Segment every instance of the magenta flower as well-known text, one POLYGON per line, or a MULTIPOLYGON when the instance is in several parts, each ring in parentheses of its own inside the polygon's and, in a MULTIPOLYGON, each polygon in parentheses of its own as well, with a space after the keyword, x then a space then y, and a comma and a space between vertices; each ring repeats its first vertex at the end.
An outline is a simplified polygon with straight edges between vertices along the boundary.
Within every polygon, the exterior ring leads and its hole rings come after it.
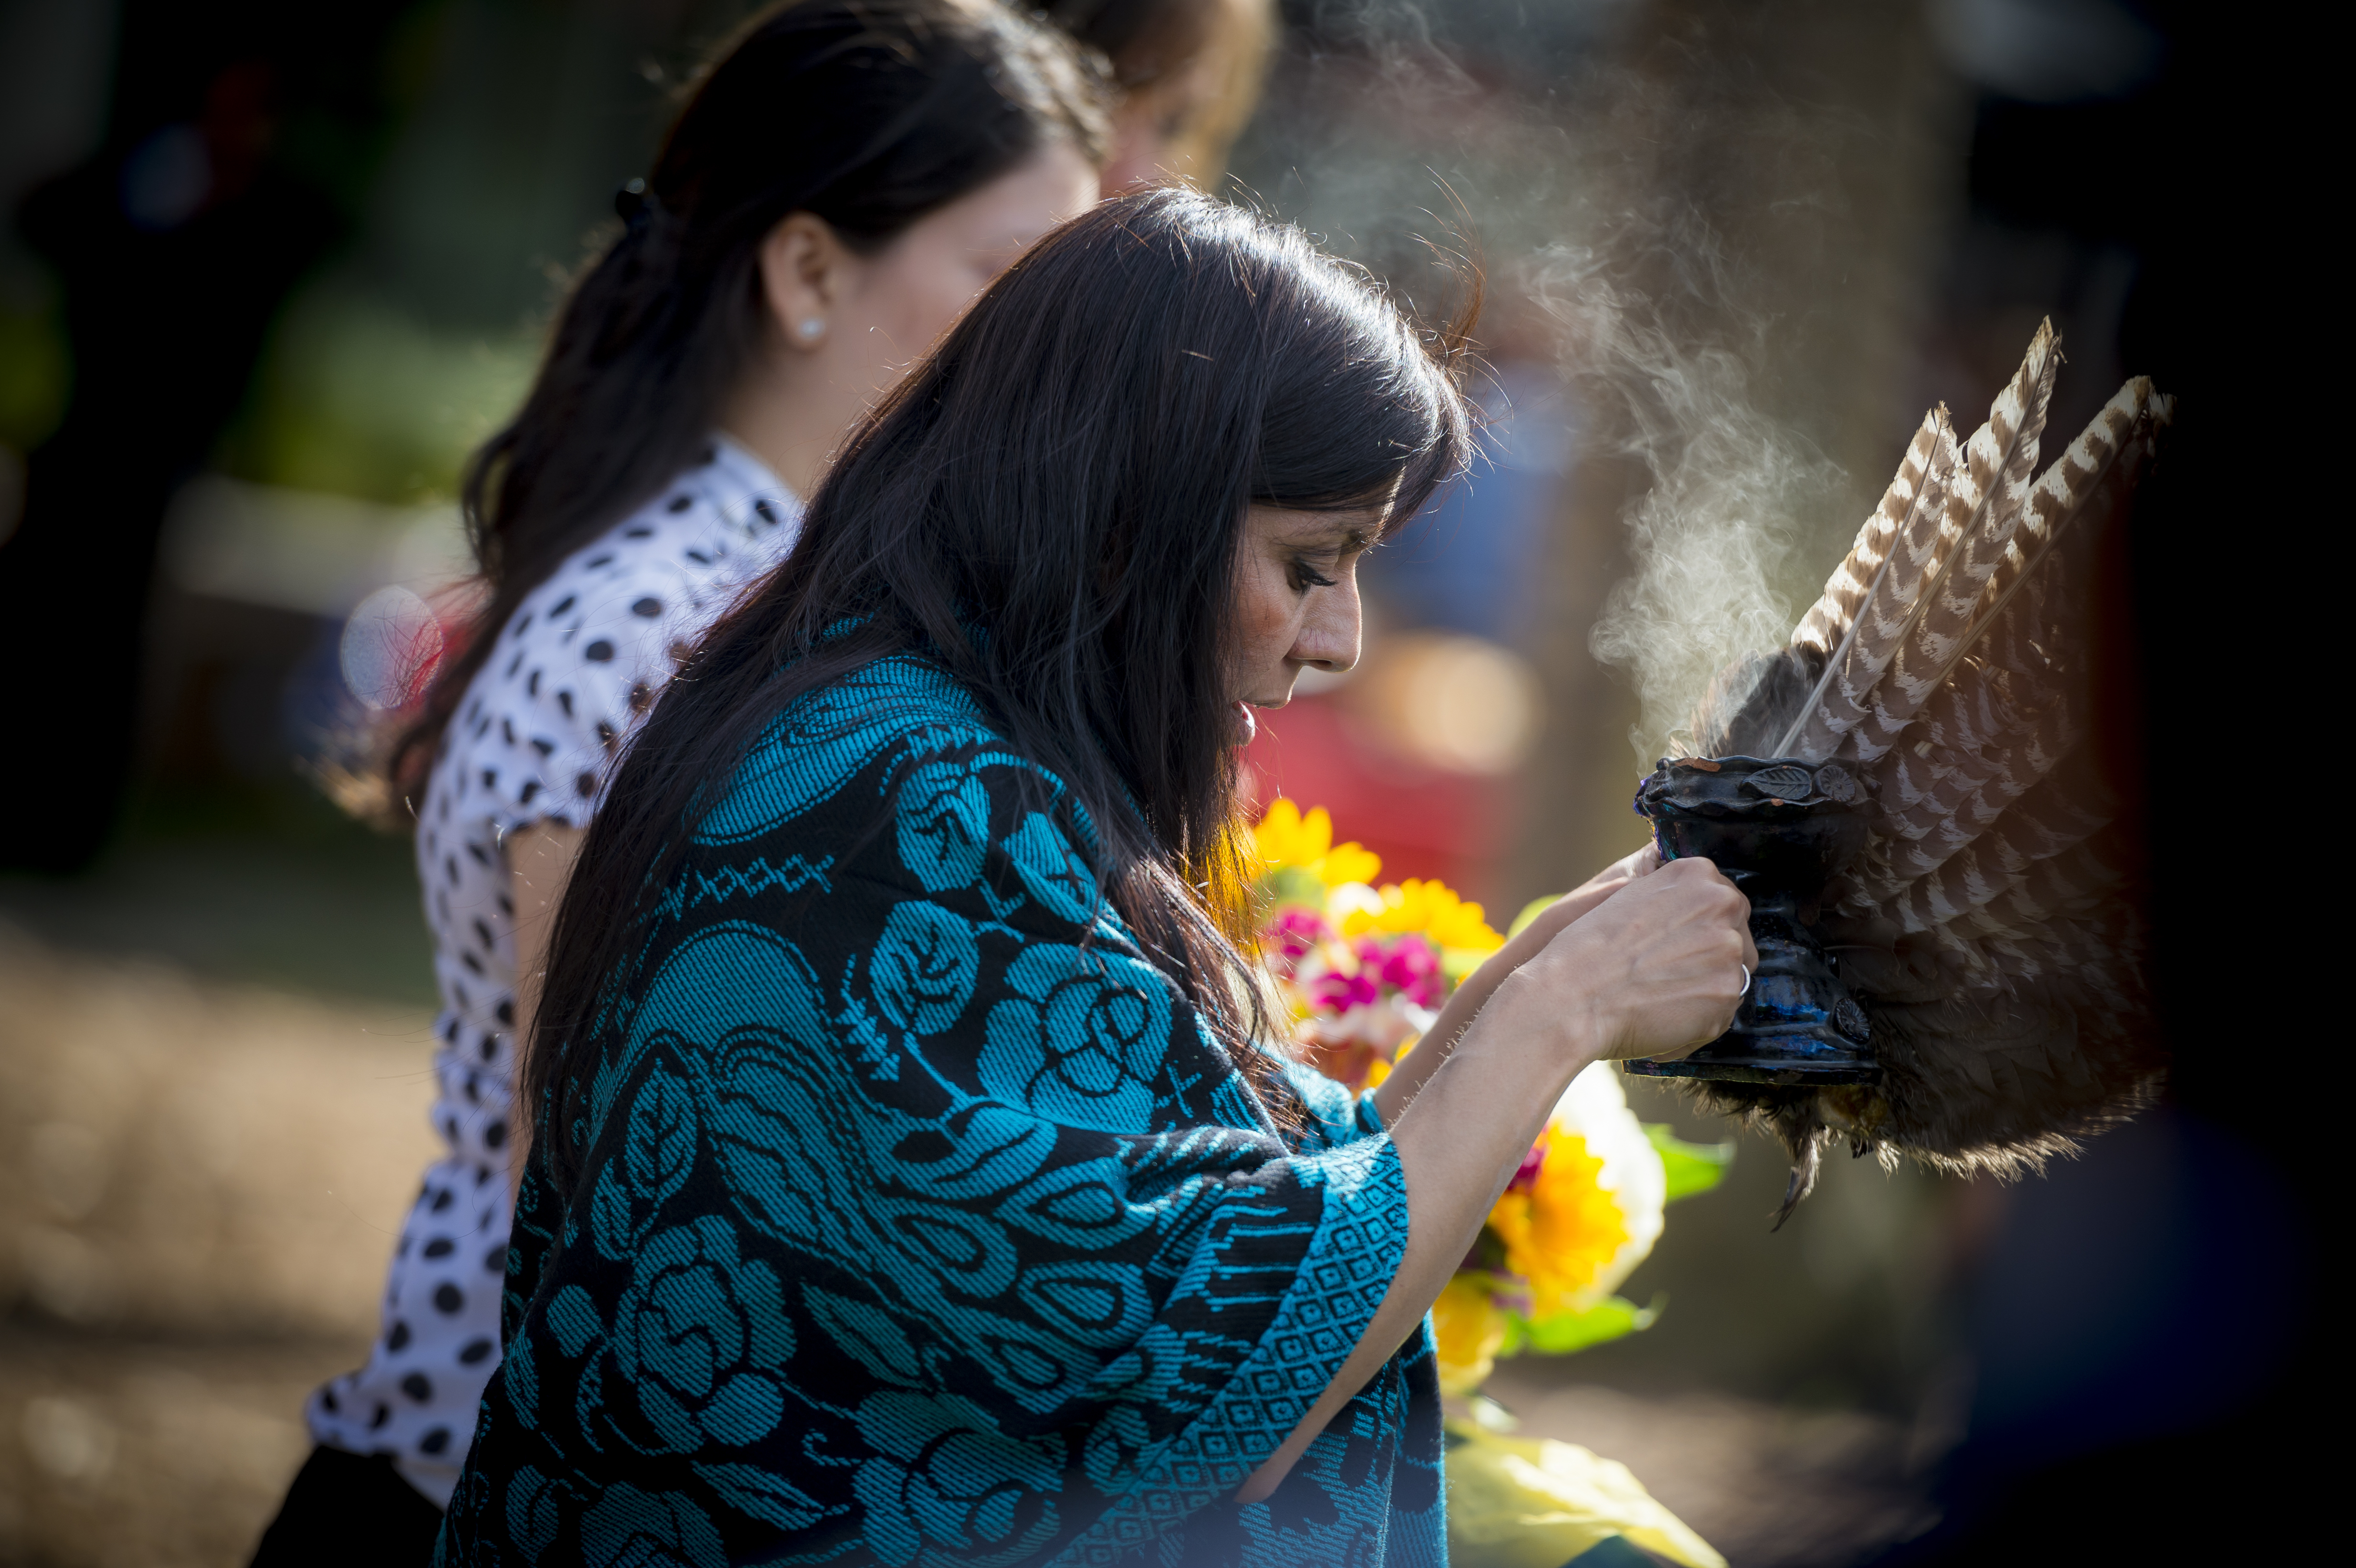
POLYGON ((1320 1010, 1332 1012, 1337 1015, 1347 1013, 1354 1007, 1372 1005, 1379 999, 1380 988, 1376 979, 1371 973, 1363 970, 1354 975, 1333 971, 1318 976, 1310 985, 1309 991, 1312 1005, 1320 1010))
POLYGON ((1336 933, 1318 911, 1301 905, 1289 905, 1280 910, 1261 932, 1261 947, 1272 969, 1283 979, 1292 979, 1301 958, 1322 944, 1334 939, 1336 933))
POLYGON ((1408 1002, 1419 1008, 1437 1008, 1444 998, 1446 987, 1439 956, 1426 938, 1414 933, 1397 937, 1387 950, 1373 937, 1362 938, 1355 947, 1362 972, 1373 974, 1383 987, 1399 994, 1408 1002))

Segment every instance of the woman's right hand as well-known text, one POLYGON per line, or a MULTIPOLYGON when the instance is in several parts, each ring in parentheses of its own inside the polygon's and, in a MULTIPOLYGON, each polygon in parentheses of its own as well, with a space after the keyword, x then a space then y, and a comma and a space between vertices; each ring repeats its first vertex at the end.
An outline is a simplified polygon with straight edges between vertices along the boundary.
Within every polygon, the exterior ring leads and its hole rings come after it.
POLYGON ((1749 902, 1740 891, 1707 859, 1672 860, 1630 881, 1566 928, 1509 981, 1540 1014, 1589 1024, 1594 1059, 1676 1058, 1719 1037, 1729 1028, 1758 956, 1748 929, 1749 902))

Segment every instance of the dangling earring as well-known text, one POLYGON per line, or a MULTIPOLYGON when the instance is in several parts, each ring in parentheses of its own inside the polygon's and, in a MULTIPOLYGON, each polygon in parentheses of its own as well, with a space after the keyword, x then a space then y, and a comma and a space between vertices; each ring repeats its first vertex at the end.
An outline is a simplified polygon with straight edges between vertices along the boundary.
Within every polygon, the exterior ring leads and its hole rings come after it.
POLYGON ((822 318, 811 317, 804 319, 798 323, 797 330, 800 338, 807 342, 815 342, 824 331, 825 324, 822 318))

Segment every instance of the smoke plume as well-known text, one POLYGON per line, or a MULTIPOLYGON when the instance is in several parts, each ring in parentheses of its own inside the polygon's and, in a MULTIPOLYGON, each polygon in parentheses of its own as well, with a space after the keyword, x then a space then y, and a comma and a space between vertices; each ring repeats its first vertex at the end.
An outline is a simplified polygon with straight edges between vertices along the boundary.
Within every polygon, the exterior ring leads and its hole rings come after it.
MULTIPOLYGON (((1763 411, 1758 388, 1771 354, 1769 316, 1742 304, 1737 272, 1709 226, 1687 210, 1644 222, 1631 218, 1619 232, 1590 244, 1558 244, 1542 254, 1534 269, 1533 293, 1564 329, 1564 369, 1591 411, 1594 438, 1641 468, 1648 482, 1625 516, 1631 573, 1612 590, 1589 641, 1596 658, 1630 674, 1643 710, 1629 737, 1641 765, 1693 749, 1692 716, 1715 678, 1751 654, 1780 645, 1790 634, 1796 609, 1784 586, 1815 562, 1792 560, 1801 545, 1813 546, 1843 492, 1844 472, 1798 431, 1763 411), (1632 286, 1629 278, 1665 279, 1674 298, 1632 286)), ((1745 692, 1719 693, 1719 702, 1739 705, 1745 692)))

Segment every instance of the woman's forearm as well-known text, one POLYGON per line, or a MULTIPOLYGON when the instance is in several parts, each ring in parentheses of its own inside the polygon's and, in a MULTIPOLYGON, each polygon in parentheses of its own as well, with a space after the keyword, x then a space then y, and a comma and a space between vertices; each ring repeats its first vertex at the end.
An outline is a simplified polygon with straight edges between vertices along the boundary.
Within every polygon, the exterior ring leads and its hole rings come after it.
POLYGON ((1563 929, 1597 906, 1626 881, 1607 872, 1554 902, 1469 976, 1445 1001, 1431 1028, 1375 1091, 1376 1109, 1387 1127, 1397 1125, 1403 1112, 1425 1088, 1502 982, 1539 952, 1563 929))
MULTIPOLYGON (((1305 1448, 1415 1329, 1465 1255, 1494 1202, 1573 1076, 1599 1056, 1602 1043, 1591 1020, 1574 1016, 1544 1018, 1537 1008, 1499 1006, 1459 1030, 1390 1130, 1406 1178, 1409 1227, 1404 1256, 1383 1302, 1356 1347, 1310 1413, 1238 1493, 1239 1501, 1257 1501, 1274 1490, 1305 1448)), ((1513 974, 1509 965, 1486 988, 1493 995, 1513 974)))

